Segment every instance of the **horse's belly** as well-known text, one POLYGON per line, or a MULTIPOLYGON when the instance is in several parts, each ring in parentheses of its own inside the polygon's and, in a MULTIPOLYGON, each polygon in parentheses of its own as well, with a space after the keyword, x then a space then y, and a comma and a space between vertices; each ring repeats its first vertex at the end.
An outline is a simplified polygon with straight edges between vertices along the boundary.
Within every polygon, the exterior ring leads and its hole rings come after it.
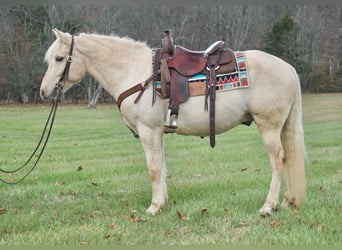
MULTIPOLYGON (((200 136, 209 136, 209 124, 210 112, 204 110, 205 100, 205 96, 191 97, 187 102, 180 105, 176 132, 178 134, 200 136)), ((235 93, 231 94, 227 92, 217 93, 215 113, 215 133, 217 134, 222 133, 242 123, 247 112, 247 106, 242 95, 239 94, 240 91, 235 91, 235 93)), ((210 106, 210 102, 208 99, 208 109, 210 106)))

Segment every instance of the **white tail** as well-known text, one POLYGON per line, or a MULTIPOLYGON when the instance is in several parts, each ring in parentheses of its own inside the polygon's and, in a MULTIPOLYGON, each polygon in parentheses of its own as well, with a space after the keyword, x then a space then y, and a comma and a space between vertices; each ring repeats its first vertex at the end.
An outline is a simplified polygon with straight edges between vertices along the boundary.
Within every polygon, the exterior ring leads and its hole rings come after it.
POLYGON ((284 171, 286 186, 284 202, 291 204, 297 205, 303 201, 305 196, 305 154, 304 134, 302 120, 302 112, 301 93, 300 86, 298 80, 298 86, 295 98, 290 113, 284 126, 281 134, 281 138, 282 142, 285 152, 286 158, 285 162, 284 171))

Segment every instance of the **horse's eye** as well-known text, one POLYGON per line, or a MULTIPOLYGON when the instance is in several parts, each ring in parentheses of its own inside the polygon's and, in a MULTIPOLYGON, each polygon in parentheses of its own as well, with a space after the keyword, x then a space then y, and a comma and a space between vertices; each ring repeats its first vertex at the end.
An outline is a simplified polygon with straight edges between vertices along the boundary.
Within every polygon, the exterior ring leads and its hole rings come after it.
POLYGON ((64 57, 60 56, 57 56, 56 59, 57 62, 59 62, 63 61, 64 57))

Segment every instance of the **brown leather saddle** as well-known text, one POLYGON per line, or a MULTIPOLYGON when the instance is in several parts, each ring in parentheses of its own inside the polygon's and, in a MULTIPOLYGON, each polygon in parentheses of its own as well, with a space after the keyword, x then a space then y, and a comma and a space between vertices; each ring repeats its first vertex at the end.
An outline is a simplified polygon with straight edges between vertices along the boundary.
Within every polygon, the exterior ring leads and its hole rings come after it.
POLYGON ((213 148, 215 144, 215 122, 216 74, 227 73, 236 71, 236 63, 234 54, 232 50, 223 47, 224 41, 216 41, 205 50, 201 51, 193 51, 180 46, 175 46, 172 38, 170 32, 166 30, 166 35, 162 40, 162 49, 158 51, 155 57, 155 71, 160 64, 161 80, 161 97, 170 99, 166 120, 164 126, 175 129, 177 128, 177 118, 180 104, 186 102, 190 96, 188 79, 192 76, 201 73, 207 75, 207 79, 205 101, 205 108, 208 109, 207 99, 210 97, 210 105, 209 109, 210 115, 210 144, 213 148))

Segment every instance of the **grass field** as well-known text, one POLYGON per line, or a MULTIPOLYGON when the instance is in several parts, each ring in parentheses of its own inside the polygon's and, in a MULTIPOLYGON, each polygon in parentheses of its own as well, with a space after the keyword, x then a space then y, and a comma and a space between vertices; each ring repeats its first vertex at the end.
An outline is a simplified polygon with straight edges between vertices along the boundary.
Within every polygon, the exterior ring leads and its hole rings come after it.
MULTIPOLYGON (((303 100, 305 135, 308 159, 306 166, 307 184, 307 200, 301 208, 276 211, 271 217, 263 218, 258 215, 258 209, 262 206, 268 191, 271 171, 258 133, 254 123, 251 127, 239 126, 218 137, 215 149, 210 148, 208 138, 186 137, 175 135, 165 135, 168 177, 169 203, 162 213, 154 217, 145 214, 145 209, 150 205, 151 193, 150 182, 141 145, 124 125, 116 106, 112 105, 99 105, 97 109, 88 109, 84 106, 61 105, 57 112, 56 122, 46 150, 37 168, 23 183, 16 185, 0 184, 0 245, 154 245, 209 245, 213 244, 246 245, 342 245, 342 94, 324 94, 320 95, 304 95, 303 100)), ((49 106, 0 106, 0 168, 14 169, 27 159, 36 145, 49 111, 49 106)), ((7 178, 15 180, 21 176, 22 172, 7 178)))

